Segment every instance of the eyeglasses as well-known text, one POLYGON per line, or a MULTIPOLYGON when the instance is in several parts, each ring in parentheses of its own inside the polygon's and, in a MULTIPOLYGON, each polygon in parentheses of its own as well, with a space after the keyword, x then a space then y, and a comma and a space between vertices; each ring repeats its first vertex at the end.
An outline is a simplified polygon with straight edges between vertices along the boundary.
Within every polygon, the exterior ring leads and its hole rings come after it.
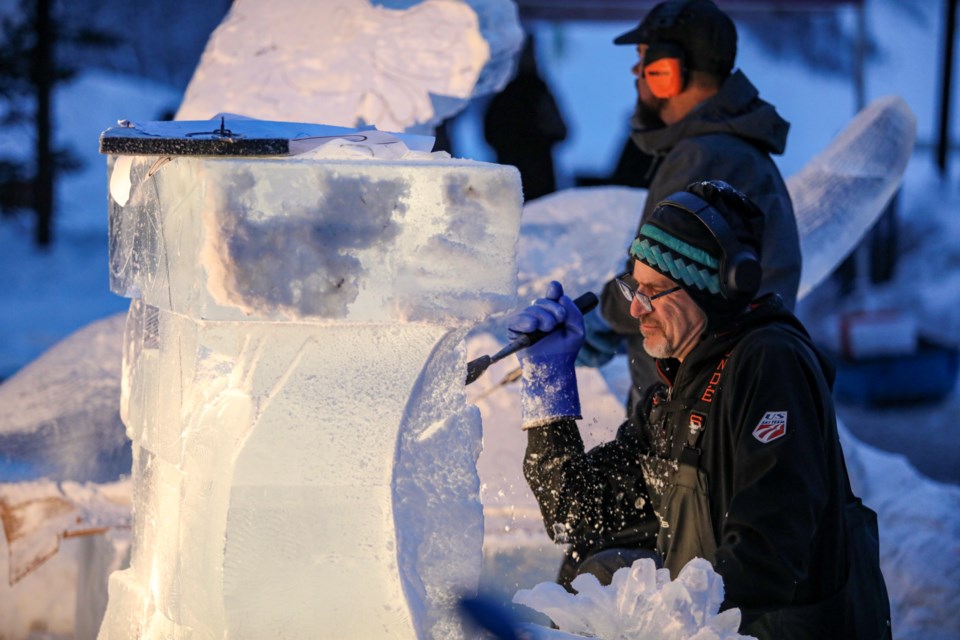
POLYGON ((652 303, 653 300, 662 297, 680 290, 681 286, 676 286, 670 289, 663 291, 652 296, 648 296, 626 282, 624 279, 630 275, 626 272, 616 277, 616 281, 620 291, 627 301, 631 303, 635 299, 637 300, 645 312, 649 313, 654 310, 652 303))

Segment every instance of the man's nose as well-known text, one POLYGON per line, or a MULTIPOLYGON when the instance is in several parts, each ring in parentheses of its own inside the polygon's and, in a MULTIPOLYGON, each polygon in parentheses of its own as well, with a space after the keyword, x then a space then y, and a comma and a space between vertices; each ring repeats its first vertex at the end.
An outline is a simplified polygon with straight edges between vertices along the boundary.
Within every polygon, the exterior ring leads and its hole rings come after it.
POLYGON ((650 313, 645 308, 639 301, 638 297, 634 296, 630 304, 630 310, 631 316, 637 319, 641 318, 641 317, 650 313))
POLYGON ((631 69, 632 74, 636 77, 639 78, 643 76, 642 60, 638 60, 631 69))

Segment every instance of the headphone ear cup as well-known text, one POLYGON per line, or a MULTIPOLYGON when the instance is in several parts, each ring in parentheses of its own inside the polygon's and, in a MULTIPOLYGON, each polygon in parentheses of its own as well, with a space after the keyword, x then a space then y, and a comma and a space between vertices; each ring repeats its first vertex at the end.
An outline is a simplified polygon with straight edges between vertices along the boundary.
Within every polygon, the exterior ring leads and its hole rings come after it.
POLYGON ((759 290, 762 272, 760 263, 756 255, 748 249, 741 249, 735 255, 727 257, 724 264, 723 295, 729 299, 744 299, 749 300, 753 298, 759 290))
POLYGON ((651 62, 643 67, 644 78, 652 94, 659 99, 666 99, 678 95, 682 90, 684 84, 682 63, 679 58, 668 57, 670 58, 660 58, 651 62))

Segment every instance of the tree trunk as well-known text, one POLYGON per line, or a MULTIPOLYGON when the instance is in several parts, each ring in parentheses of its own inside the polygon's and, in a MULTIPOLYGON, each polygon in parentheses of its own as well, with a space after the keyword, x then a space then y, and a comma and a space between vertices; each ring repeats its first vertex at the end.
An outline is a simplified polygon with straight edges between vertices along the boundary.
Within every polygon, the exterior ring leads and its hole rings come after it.
POLYGON ((36 170, 34 186, 36 215, 35 242, 39 247, 47 247, 53 242, 53 232, 54 204, 53 200, 54 178, 53 154, 51 147, 51 99, 53 80, 53 50, 54 36, 51 18, 50 0, 36 0, 35 20, 37 37, 34 61, 34 80, 36 91, 36 170))

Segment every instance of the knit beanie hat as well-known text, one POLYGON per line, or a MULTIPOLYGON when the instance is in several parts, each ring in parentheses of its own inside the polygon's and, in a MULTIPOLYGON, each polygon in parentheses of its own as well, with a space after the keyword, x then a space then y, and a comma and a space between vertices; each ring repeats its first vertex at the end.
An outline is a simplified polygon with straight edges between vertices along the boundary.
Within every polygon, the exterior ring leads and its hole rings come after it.
POLYGON ((764 224, 763 214, 746 196, 722 180, 692 183, 683 191, 675 193, 661 201, 642 225, 630 249, 630 255, 672 280, 686 291, 707 316, 707 330, 720 328, 738 315, 754 297, 759 289, 761 277, 760 258, 764 224))
POLYGON ((711 0, 668 0, 653 7, 635 28, 615 38, 614 44, 671 44, 682 48, 686 68, 710 73, 722 78, 727 77, 734 66, 737 50, 737 32, 733 21, 711 0))

